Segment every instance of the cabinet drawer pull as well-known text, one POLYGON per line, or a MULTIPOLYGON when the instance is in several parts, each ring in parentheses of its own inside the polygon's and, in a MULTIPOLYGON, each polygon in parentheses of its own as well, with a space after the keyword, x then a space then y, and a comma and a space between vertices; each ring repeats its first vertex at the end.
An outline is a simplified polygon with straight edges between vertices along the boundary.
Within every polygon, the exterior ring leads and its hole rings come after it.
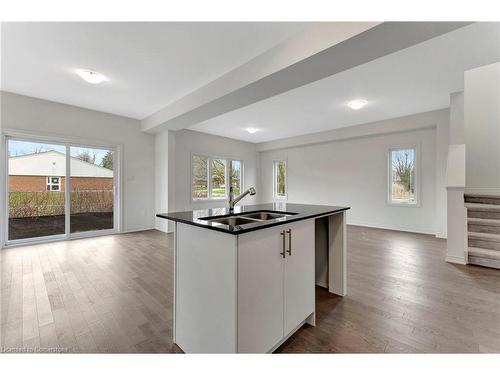
POLYGON ((279 234, 282 235, 282 252, 280 253, 284 259, 286 256, 286 250, 285 252, 286 245, 285 230, 284 230, 279 234))
POLYGON ((290 229, 286 231, 288 233, 289 241, 289 246, 287 251, 290 256, 292 255, 292 237, 291 233, 292 233, 291 229, 290 229))

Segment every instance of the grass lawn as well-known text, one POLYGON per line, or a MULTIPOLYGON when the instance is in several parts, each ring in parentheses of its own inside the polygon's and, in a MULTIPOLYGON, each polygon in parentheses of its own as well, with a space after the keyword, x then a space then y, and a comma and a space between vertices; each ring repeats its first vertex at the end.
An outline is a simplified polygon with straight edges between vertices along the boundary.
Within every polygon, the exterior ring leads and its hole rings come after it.
MULTIPOLYGON (((215 197, 224 197, 225 195, 225 188, 213 188, 212 191, 212 196, 215 197)), ((208 190, 206 189, 196 189, 198 190, 194 190, 194 197, 207 197, 208 195, 208 190)), ((240 194, 240 190, 239 188, 235 188, 234 190, 233 188, 233 194, 234 192, 235 196, 240 194)))

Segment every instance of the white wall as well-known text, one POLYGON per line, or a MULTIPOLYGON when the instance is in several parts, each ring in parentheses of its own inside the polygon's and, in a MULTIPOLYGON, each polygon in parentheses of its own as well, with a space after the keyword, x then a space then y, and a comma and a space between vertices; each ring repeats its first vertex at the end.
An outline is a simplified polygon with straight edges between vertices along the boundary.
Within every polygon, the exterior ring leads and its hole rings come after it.
POLYGON ((139 121, 127 118, 67 105, 33 98, 5 92, 1 92, 1 122, 3 131, 18 132, 49 137, 60 137, 82 142, 91 142, 96 145, 105 145, 122 146, 122 157, 123 167, 122 171, 123 231, 129 231, 150 228, 154 227, 154 199, 155 187, 153 183, 155 176, 154 164, 155 160, 154 145, 154 136, 141 132, 139 121))
POLYGON ((474 193, 495 194, 500 194, 500 63, 493 64, 470 70, 465 72, 464 81, 464 109, 466 156, 466 191, 474 193))
MULTIPOLYGON (((156 158, 157 172, 160 168, 161 175, 157 176, 157 212, 176 211, 183 211, 204 208, 223 207, 227 205, 227 201, 191 201, 191 155, 196 154, 243 160, 244 176, 243 183, 245 188, 252 186, 256 187, 258 193, 253 197, 246 197, 242 204, 249 204, 261 201, 261 191, 259 183, 259 158, 254 144, 218 136, 187 130, 165 131, 156 135, 156 158), (168 193, 168 201, 166 206, 160 203, 164 198, 168 193), (169 178, 165 179, 165 170, 169 178)), ((166 230, 164 219, 158 219, 155 227, 161 230, 166 230)))
MULTIPOLYGON (((169 167, 169 132, 165 131, 156 135, 155 138, 155 213, 164 213, 169 211, 169 181, 168 177, 169 167)), ((167 220, 161 218, 155 217, 155 228, 164 231, 168 231, 167 220)))
MULTIPOLYGON (((273 200, 272 191, 273 159, 286 158, 288 162, 288 201, 300 203, 347 205, 352 207, 347 216, 348 223, 385 228, 405 230, 442 235, 446 230, 446 209, 445 179, 448 127, 449 115, 448 110, 440 110, 353 127, 349 130, 351 137, 343 138, 337 134, 345 135, 345 130, 325 132, 318 134, 313 142, 311 136, 304 137, 309 144, 300 146, 297 139, 293 140, 294 147, 281 148, 287 141, 276 141, 276 149, 261 152, 261 184, 264 188, 261 197, 265 202, 273 200), (420 170, 420 207, 396 207, 387 205, 387 173, 388 165, 387 154, 390 147, 410 145, 416 143, 420 144, 421 157, 420 170), (318 144, 320 139, 332 140, 318 144), (438 160, 437 153, 442 154, 442 160, 438 160), (377 129, 378 134, 372 134, 372 129, 377 129)), ((266 148, 272 148, 273 144, 267 143, 266 148)))
POLYGON ((450 94, 450 114, 449 137, 449 145, 460 144, 465 144, 464 121, 464 92, 457 92, 450 94))
MULTIPOLYGON (((438 238, 447 238, 447 203, 446 180, 447 156, 448 156, 449 138, 450 124, 449 126, 450 116, 450 112, 448 108, 447 110, 434 112, 436 120, 436 156, 435 165, 436 181, 435 185, 436 215, 436 222, 435 233, 438 238)), ((416 118, 420 117, 416 114, 416 118)))
MULTIPOLYGON (((5 147, 3 135, 3 121, 1 120, 3 117, 2 95, 0 95, 0 198, 0 215, 5 212, 6 207, 6 200, 2 197, 6 196, 4 179, 5 173, 5 168, 7 163, 5 159, 6 152, 5 147)), ((5 241, 4 237, 5 233, 3 218, 0 221, 0 249, 1 249, 5 241)), ((2 252, 0 250, 0 263, 1 263, 2 252)), ((1 73, 0 75, 0 82, 1 80, 1 73)), ((0 60, 0 66, 1 64, 1 58, 0 60)))

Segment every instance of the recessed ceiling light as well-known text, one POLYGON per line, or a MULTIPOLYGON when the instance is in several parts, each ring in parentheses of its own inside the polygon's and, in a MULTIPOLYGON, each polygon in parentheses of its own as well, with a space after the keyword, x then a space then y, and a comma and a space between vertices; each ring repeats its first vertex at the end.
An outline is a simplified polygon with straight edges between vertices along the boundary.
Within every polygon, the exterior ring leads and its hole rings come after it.
POLYGON ((105 76, 98 72, 93 71, 84 69, 79 69, 75 71, 82 79, 89 83, 94 84, 98 84, 108 79, 105 76))
POLYGON ((248 133, 252 134, 256 133, 259 129, 251 127, 245 129, 248 133))
POLYGON ((362 108, 368 103, 366 100, 361 99, 357 99, 349 102, 347 104, 350 108, 354 110, 358 110, 362 108))

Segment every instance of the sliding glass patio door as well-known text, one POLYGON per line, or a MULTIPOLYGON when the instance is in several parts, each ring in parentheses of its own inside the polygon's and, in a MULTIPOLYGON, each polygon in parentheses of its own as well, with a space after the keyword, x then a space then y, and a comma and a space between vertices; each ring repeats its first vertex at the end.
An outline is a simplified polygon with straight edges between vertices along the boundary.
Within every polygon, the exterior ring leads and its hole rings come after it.
POLYGON ((33 242, 50 239, 87 236, 97 234, 111 233, 118 229, 117 211, 119 202, 117 198, 118 187, 117 159, 118 153, 117 149, 82 146, 66 143, 56 143, 33 140, 7 138, 7 155, 8 161, 7 176, 7 202, 6 223, 7 243, 26 242, 33 242))

